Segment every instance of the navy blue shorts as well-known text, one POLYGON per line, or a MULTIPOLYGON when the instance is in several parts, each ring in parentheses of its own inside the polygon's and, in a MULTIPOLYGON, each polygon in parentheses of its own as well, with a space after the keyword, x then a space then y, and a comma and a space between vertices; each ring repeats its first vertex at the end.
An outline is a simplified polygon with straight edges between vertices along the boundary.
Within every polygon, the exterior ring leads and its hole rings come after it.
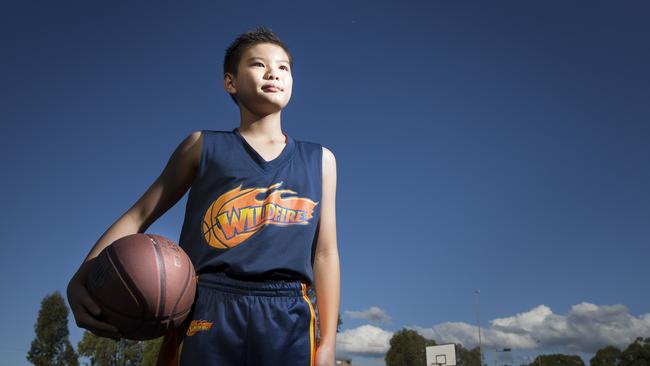
POLYGON ((257 282, 238 280, 228 277, 222 273, 199 275, 196 297, 192 312, 174 341, 170 339, 164 339, 162 347, 179 347, 173 358, 168 355, 166 360, 159 359, 166 353, 171 353, 162 349, 157 365, 206 366, 274 366, 278 365, 301 366, 313 366, 317 349, 315 335, 316 323, 314 309, 307 295, 307 284, 301 281, 277 281, 257 282))

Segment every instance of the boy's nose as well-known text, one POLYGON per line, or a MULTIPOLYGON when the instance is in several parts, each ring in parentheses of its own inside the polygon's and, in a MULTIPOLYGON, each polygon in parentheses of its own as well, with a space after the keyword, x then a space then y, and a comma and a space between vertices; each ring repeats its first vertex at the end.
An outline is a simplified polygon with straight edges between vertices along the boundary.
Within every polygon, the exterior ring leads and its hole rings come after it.
POLYGON ((277 74, 273 69, 269 69, 268 74, 267 72, 267 77, 273 79, 277 79, 277 74))

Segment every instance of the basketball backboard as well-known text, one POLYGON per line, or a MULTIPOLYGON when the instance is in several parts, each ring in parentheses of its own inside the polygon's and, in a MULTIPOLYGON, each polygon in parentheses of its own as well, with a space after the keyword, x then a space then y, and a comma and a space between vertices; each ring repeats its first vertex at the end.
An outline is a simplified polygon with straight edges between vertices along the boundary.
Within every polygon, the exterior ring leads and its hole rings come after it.
POLYGON ((456 357, 455 344, 452 343, 426 347, 426 366, 456 366, 456 357))

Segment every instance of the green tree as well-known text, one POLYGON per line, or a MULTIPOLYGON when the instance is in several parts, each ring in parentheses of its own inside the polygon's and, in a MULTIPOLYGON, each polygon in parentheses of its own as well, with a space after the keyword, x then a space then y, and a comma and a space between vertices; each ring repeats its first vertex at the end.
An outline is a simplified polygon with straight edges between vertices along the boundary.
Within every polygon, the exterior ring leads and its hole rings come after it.
POLYGON ((621 358, 621 362, 618 366, 650 366, 650 338, 643 338, 639 337, 625 349, 622 353, 621 358))
POLYGON ((155 366, 162 342, 164 337, 160 337, 152 340, 145 341, 144 344, 142 366, 155 366))
POLYGON ((456 344, 456 358, 457 358, 456 362, 457 366, 481 366, 479 347, 472 348, 474 349, 469 350, 463 347, 462 344, 456 344))
POLYGON ((622 352, 616 347, 612 346, 608 346, 598 350, 594 357, 590 359, 590 366, 618 366, 621 364, 622 352))
POLYGON ((118 341, 107 338, 96 336, 90 332, 85 331, 82 339, 78 345, 78 350, 79 354, 89 358, 91 366, 137 366, 141 365, 143 358, 144 344, 140 341, 122 339, 118 341))
POLYGON ((68 319, 69 310, 61 293, 57 291, 44 297, 42 301, 35 327, 36 337, 32 342, 26 358, 31 363, 38 366, 60 366, 79 365, 77 356, 69 340, 68 319))
POLYGON ((549 355, 540 355, 528 366, 536 366, 540 365, 540 358, 541 360, 541 365, 546 366, 585 366, 584 362, 579 356, 575 355, 555 354, 549 355))
POLYGON ((402 329, 393 335, 390 341, 390 347, 385 357, 386 366, 420 366, 426 364, 426 347, 436 345, 435 341, 426 339, 414 330, 402 329))

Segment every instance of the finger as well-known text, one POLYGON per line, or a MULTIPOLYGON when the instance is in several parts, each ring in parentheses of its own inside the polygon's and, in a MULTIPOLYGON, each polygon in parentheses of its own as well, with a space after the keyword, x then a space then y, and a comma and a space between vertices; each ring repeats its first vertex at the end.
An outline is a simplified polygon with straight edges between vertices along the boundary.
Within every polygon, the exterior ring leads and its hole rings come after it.
POLYGON ((102 313, 101 309, 97 303, 89 296, 84 296, 82 305, 95 317, 98 317, 102 313))
MULTIPOLYGON (((103 328, 94 327, 89 325, 85 325, 84 328, 96 335, 101 337, 110 338, 115 340, 119 340, 122 336, 119 330, 107 330, 103 328)), ((99 323, 102 324, 104 323, 99 323)))
POLYGON ((90 329, 102 331, 110 333, 118 333, 119 329, 113 325, 97 319, 93 317, 90 313, 86 312, 85 314, 80 314, 79 319, 79 325, 87 329, 90 329))
POLYGON ((91 332, 95 335, 99 337, 109 338, 115 340, 113 341, 118 341, 121 339, 121 335, 119 333, 107 332, 99 330, 91 330, 91 332))

